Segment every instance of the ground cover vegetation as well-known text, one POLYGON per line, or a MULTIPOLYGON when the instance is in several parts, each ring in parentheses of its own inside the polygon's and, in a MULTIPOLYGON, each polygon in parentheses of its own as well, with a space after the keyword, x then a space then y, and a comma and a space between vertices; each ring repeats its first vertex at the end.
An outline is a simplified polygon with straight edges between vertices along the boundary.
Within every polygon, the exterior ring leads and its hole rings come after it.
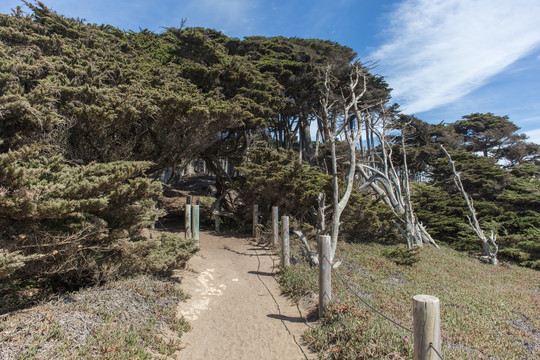
POLYGON ((0 334, 0 358, 5 359, 160 359, 169 358, 183 347, 179 337, 190 328, 185 319, 176 317, 176 309, 179 301, 184 301, 188 297, 179 288, 179 284, 171 281, 143 275, 128 279, 111 281, 101 286, 92 287, 76 292, 59 295, 54 299, 25 310, 2 315, 0 334))
MULTIPOLYGON (((361 243, 355 244, 343 242, 339 248, 342 264, 332 275, 332 303, 329 308, 328 317, 318 323, 309 323, 305 338, 312 348, 318 352, 321 359, 413 359, 414 338, 410 332, 392 323, 368 307, 364 301, 383 314, 407 329, 413 329, 412 297, 423 292, 440 298, 441 310, 442 356, 447 359, 536 359, 540 354, 540 338, 537 330, 540 325, 537 310, 540 305, 538 294, 539 281, 537 271, 519 266, 492 266, 447 247, 439 249, 432 247, 416 248, 414 254, 402 254, 406 249, 400 245, 387 245, 371 243, 361 243), (345 285, 335 272, 350 285, 345 285)), ((318 269, 305 261, 300 262, 280 271, 280 281, 285 292, 297 301, 318 291, 318 269)), ((291 252, 296 259, 303 259, 299 244, 294 243, 291 252)))
MULTIPOLYGON (((481 257, 483 248, 469 224, 470 211, 453 179, 452 168, 440 145, 450 153, 464 188, 473 201, 480 227, 497 238, 499 260, 540 270, 540 146, 527 141, 509 117, 486 113, 469 114, 452 123, 430 124, 400 113, 398 105, 389 103, 391 90, 372 65, 359 62, 351 48, 326 40, 277 37, 230 38, 218 31, 200 28, 168 28, 158 34, 146 30, 128 31, 61 16, 39 2, 25 2, 10 15, 0 15, 0 277, 3 294, 28 288, 64 290, 103 283, 127 274, 144 273, 165 274, 183 265, 195 250, 190 240, 181 239, 169 233, 150 236, 146 230, 165 214, 156 201, 161 194, 164 169, 170 186, 194 160, 202 160, 216 179, 214 198, 225 225, 241 227, 249 223, 251 205, 258 202, 263 224, 269 223, 270 207, 278 205, 281 213, 291 216, 291 225, 312 240, 319 233, 331 234, 335 253, 345 269, 358 251, 383 253, 381 245, 402 246, 385 251, 382 258, 363 259, 389 271, 407 271, 416 267, 419 273, 428 274, 429 263, 463 262, 477 273, 510 282, 505 285, 492 280, 495 288, 521 287, 522 278, 513 273, 534 274, 518 268, 490 270, 444 247, 448 247, 481 257), (434 249, 410 250, 426 243, 444 245, 439 253, 434 249), (318 130, 313 142, 311 127, 318 130)), ((502 329, 512 334, 525 323, 538 330, 533 315, 520 308, 495 324, 471 327, 470 336, 502 329)), ((372 357, 407 356, 411 347, 388 328, 377 324, 365 334, 389 332, 388 347, 369 346, 372 357)), ((373 321, 353 302, 344 307, 340 304, 330 313, 350 316, 356 327, 373 321)), ((448 301, 460 287, 469 288, 468 280, 456 280, 460 286, 449 284, 448 301)), ((487 308, 456 304, 470 312, 487 313, 487 308)), ((334 319, 330 318, 320 326, 329 337, 334 319)), ((204 204, 210 213, 217 210, 216 203, 206 197, 204 204)), ((524 346, 506 344, 519 357, 524 346)), ((419 282, 415 290, 436 288, 432 285, 419 282)), ((308 336, 316 345, 318 336, 314 331, 308 336)), ((363 338, 350 339, 351 343, 369 341, 363 338)), ((479 357, 492 353, 481 348, 479 357)), ((320 345, 322 353, 334 352, 320 345)), ((452 349, 471 353, 469 348, 452 349)), ((334 358, 348 358, 345 353, 334 358)))

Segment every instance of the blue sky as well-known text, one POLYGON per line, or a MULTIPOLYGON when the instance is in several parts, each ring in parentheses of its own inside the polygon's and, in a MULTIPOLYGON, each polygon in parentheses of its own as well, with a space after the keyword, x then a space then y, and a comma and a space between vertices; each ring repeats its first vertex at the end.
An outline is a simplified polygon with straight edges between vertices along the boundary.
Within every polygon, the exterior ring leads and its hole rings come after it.
MULTIPOLYGON (((457 121, 464 115, 476 112, 492 112, 498 115, 507 115, 535 142, 540 143, 540 0, 287 0, 281 1, 261 0, 86 0, 44 0, 45 5, 66 16, 84 18, 89 23, 108 24, 127 30, 147 29, 159 33, 163 27, 178 27, 183 19, 187 19, 187 26, 197 26, 217 29, 232 37, 240 38, 253 35, 274 36, 280 35, 333 40, 353 48, 363 61, 378 61, 377 73, 384 76, 393 90, 393 100, 401 105, 403 111, 431 123, 457 121)), ((10 13, 12 8, 23 3, 19 0, 0 0, 0 13, 10 13)))

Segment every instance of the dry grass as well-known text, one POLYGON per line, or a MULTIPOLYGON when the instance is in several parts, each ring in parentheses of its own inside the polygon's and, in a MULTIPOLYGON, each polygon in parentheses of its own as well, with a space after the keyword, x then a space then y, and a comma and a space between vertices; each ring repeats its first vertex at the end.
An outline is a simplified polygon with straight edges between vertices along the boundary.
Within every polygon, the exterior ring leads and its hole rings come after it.
POLYGON ((67 294, 36 306, 2 315, 2 321, 0 329, 0 359, 138 359, 165 358, 172 355, 181 348, 180 337, 189 327, 184 320, 176 318, 176 304, 187 297, 179 289, 177 284, 169 280, 141 276, 136 278, 112 282, 105 285, 67 294))
MULTIPOLYGON (((442 355, 447 359, 540 359, 540 277, 538 271, 507 265, 496 267, 483 263, 466 255, 445 248, 438 250, 428 246, 418 252, 419 261, 409 266, 396 264, 387 254, 396 248, 374 244, 342 244, 337 254, 345 261, 338 271, 360 296, 387 315, 407 328, 412 328, 412 296, 419 294, 428 294, 438 297, 441 302, 441 316, 443 340, 442 355)), ((320 352, 321 359, 363 359, 412 358, 412 334, 394 325, 369 309, 333 274, 333 307, 329 317, 307 332, 306 338, 313 348, 320 352)), ((310 268, 305 264, 300 263, 285 271, 282 277, 283 286, 289 293, 299 295, 312 288, 317 276, 317 270, 310 268)))

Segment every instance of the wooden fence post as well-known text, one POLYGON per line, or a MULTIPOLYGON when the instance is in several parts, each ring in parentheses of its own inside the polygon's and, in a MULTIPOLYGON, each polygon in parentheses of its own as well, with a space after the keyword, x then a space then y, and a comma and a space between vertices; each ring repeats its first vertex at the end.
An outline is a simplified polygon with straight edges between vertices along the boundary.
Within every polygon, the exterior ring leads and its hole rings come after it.
POLYGON ((273 205, 272 210, 272 224, 273 242, 273 246, 277 248, 279 241, 279 233, 278 214, 278 207, 273 205))
POLYGON ((190 197, 186 197, 185 214, 185 239, 190 238, 192 237, 191 230, 191 210, 190 197))
POLYGON ((285 268, 286 267, 290 266, 290 260, 289 237, 289 217, 287 216, 282 216, 281 220, 282 222, 282 229, 281 233, 282 241, 282 264, 285 268))
POLYGON ((215 230, 218 231, 220 230, 220 216, 218 215, 220 211, 220 203, 221 202, 217 201, 216 208, 217 214, 215 216, 215 230))
POLYGON ((252 235, 256 240, 258 237, 258 205, 256 204, 253 205, 252 218, 252 224, 253 222, 252 229, 252 235))
POLYGON ((192 218, 192 224, 193 240, 195 240, 197 248, 198 246, 199 248, 199 212, 200 206, 198 205, 193 205, 192 208, 192 213, 193 211, 192 218))
POLYGON ((332 265, 329 259, 331 247, 330 244, 330 235, 319 235, 318 241, 319 271, 319 317, 323 319, 327 308, 332 299, 331 285, 332 265))
POLYGON ((427 295, 417 295, 413 297, 413 321, 414 343, 414 360, 439 360, 440 358, 437 352, 441 352, 440 317, 440 306, 439 299, 433 296, 427 295))

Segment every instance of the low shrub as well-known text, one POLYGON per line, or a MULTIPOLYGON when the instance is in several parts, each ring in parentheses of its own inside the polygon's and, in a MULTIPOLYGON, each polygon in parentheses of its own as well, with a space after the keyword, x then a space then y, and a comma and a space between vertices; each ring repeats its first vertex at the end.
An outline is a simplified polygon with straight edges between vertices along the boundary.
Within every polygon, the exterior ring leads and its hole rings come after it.
POLYGON ((68 161, 61 156, 47 156, 40 147, 33 145, 0 155, 0 244, 0 278, 5 282, 12 282, 18 279, 34 279, 57 287, 74 288, 85 285, 99 284, 122 275, 141 272, 152 273, 161 273, 178 266, 195 251, 190 243, 169 235, 153 239, 139 236, 141 230, 155 222, 162 212, 156 208, 154 200, 161 191, 161 184, 145 177, 144 173, 151 163, 123 161, 82 165, 68 161))
POLYGON ((395 262, 396 264, 400 265, 411 266, 419 261, 420 259, 418 255, 419 248, 413 248, 411 249, 399 247, 392 250, 387 250, 383 251, 383 255, 388 258, 395 262))
POLYGON ((399 337, 390 329, 373 320, 369 313, 352 304, 342 303, 328 307, 327 315, 319 326, 311 328, 305 333, 305 339, 319 354, 320 359, 336 360, 389 359, 411 359, 412 349, 409 339, 399 337))

